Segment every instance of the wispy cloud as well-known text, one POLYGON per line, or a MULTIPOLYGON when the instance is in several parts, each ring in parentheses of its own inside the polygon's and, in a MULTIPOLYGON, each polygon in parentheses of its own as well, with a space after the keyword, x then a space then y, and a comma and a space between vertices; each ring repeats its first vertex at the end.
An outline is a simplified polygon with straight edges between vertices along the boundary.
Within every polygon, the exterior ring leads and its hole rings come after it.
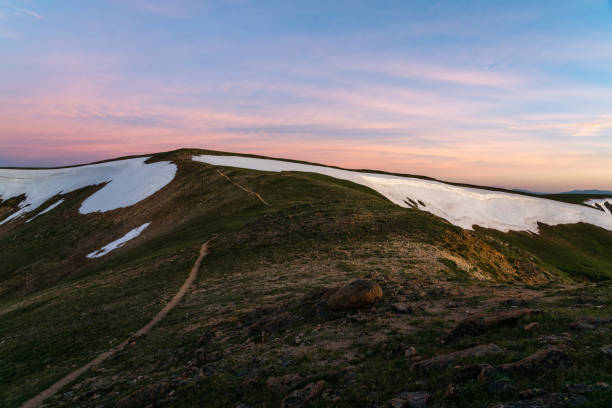
POLYGON ((0 2, 0 6, 12 14, 16 16, 26 16, 41 20, 45 20, 45 17, 38 13, 32 10, 19 6, 13 4, 6 1, 0 2))
MULTIPOLYGON (((517 13, 497 14, 498 6, 474 7, 465 13, 452 1, 427 10, 413 5, 371 8, 366 1, 348 9, 302 3, 287 2, 273 10, 269 6, 229 7, 226 2, 113 0, 118 7, 100 7, 82 1, 77 15, 66 9, 45 11, 51 20, 105 14, 75 28, 68 26, 51 39, 36 37, 40 30, 27 31, 36 16, 6 6, 9 0, 0 0, 0 9, 11 24, 0 35, 13 39, 26 32, 24 46, 0 55, 0 152, 29 160, 90 160, 190 146, 272 155, 356 168, 374 168, 468 182, 545 190, 579 187, 611 189, 612 125, 612 86, 606 62, 611 58, 607 31, 589 27, 572 31, 573 17, 563 23, 563 31, 537 21, 542 6, 515 6, 517 13), (117 34, 109 35, 104 24, 114 18, 119 22, 117 34), (350 24, 337 16, 351 15, 350 24)), ((13 1, 19 7, 36 3, 13 1)))
POLYGON ((7 39, 14 40, 19 39, 21 35, 17 32, 6 28, 0 27, 0 39, 7 39))
POLYGON ((198 9, 204 6, 204 2, 192 2, 183 0, 179 1, 147 0, 116 0, 121 4, 139 11, 169 18, 184 18, 188 17, 193 9, 198 9))

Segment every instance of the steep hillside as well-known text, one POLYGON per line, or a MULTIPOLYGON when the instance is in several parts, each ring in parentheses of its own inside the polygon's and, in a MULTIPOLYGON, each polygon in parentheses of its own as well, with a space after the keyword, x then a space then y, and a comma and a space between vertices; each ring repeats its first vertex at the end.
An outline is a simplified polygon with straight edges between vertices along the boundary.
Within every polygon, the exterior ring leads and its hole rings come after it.
MULTIPOLYGON (((576 319, 608 316, 612 307, 607 279, 612 278, 612 217, 597 209, 528 196, 450 185, 427 179, 354 172, 294 162, 262 168, 214 151, 183 150, 59 170, 0 170, 0 397, 2 406, 18 406, 59 379, 128 338, 160 311, 185 281, 203 243, 212 239, 195 283, 175 309, 145 336, 132 339, 125 349, 46 400, 49 406, 195 406, 234 406, 241 402, 254 406, 291 406, 288 395, 309 385, 325 388, 309 399, 314 406, 382 406, 401 392, 427 390, 435 404, 440 402, 453 374, 445 369, 418 376, 409 369, 417 360, 484 341, 495 342, 507 352, 490 361, 493 366, 514 360, 538 349, 538 336, 561 333, 576 319), (471 314, 509 309, 520 297, 523 306, 545 310, 534 333, 517 327, 471 335, 452 343, 441 342, 459 320, 471 314), (326 309, 326 290, 364 277, 382 287, 382 298, 373 307, 360 310, 326 309), (576 309, 574 300, 582 295, 587 299, 576 309)), ((595 347, 569 353, 577 369, 538 381, 550 391, 558 391, 563 382, 611 381, 609 363, 597 358, 599 346, 611 341, 604 323, 572 340, 595 347)), ((489 396, 475 378, 463 381, 464 395, 447 404, 482 406, 489 402, 512 399, 511 393, 489 396)), ((509 375, 516 388, 524 387, 535 378, 509 375)), ((595 405, 606 392, 591 398, 595 405)))

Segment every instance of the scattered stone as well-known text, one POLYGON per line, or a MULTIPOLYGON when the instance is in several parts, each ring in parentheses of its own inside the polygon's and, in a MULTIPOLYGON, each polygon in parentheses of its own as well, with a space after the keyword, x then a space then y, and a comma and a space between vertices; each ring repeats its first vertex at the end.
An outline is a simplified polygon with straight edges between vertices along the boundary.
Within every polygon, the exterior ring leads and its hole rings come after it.
POLYGON ((505 352, 500 347, 494 344, 485 344, 476 346, 466 349, 441 355, 417 362, 412 365, 411 370, 426 371, 443 368, 458 360, 468 358, 477 358, 493 354, 497 354, 505 352))
POLYGON ((483 369, 487 367, 493 367, 490 365, 485 363, 483 364, 475 364, 464 366, 455 367, 457 368, 453 375, 453 381, 462 382, 460 383, 470 380, 476 379, 483 369))
POLYGON ((488 364, 484 364, 486 365, 483 365, 481 370, 477 377, 477 381, 482 385, 483 384, 487 384, 489 383, 500 376, 500 372, 494 367, 488 364))
POLYGON ((585 321, 578 321, 570 323, 569 327, 573 330, 582 331, 591 331, 595 329, 595 326, 585 321))
POLYGON ((555 347, 539 350, 533 354, 521 360, 511 363, 500 365, 499 367, 502 371, 513 372, 522 372, 535 373, 547 369, 567 369, 571 367, 573 363, 567 354, 561 350, 555 347))
POLYGON ((558 394, 550 393, 545 394, 534 398, 509 402, 503 402, 490 405, 490 408, 540 408, 579 407, 588 403, 588 401, 584 396, 573 394, 566 394, 560 393, 558 394))
POLYGON ((609 391, 612 387, 608 383, 602 382, 591 384, 566 384, 566 391, 576 394, 586 394, 594 392, 609 391))
POLYGON ((597 327, 606 325, 612 323, 612 317, 600 318, 595 318, 584 318, 574 322, 570 323, 569 327, 574 330, 583 331, 591 331, 596 329, 597 327))
POLYGON ((217 338, 217 333, 214 331, 206 331, 198 338, 197 342, 197 346, 200 347, 208 345, 216 336, 217 338))
POLYGON ((519 392, 518 396, 524 399, 530 399, 548 394, 549 393, 545 390, 540 388, 532 388, 519 392))
POLYGON ((163 381, 157 384, 152 384, 137 391, 119 401, 115 406, 117 408, 138 408, 146 406, 150 404, 156 405, 159 400, 164 397, 170 388, 170 383, 163 381))
POLYGON ((458 399, 460 398, 462 394, 460 388, 456 385, 452 383, 448 384, 447 388, 442 398, 445 400, 453 400, 458 399))
POLYGON ((344 286, 331 290, 324 296, 323 300, 326 301, 328 308, 333 310, 348 309, 357 309, 370 307, 375 303, 382 299, 383 295, 381 287, 376 283, 370 280, 361 279, 352 282, 344 286))
POLYGON ((515 387, 511 380, 502 374, 499 370, 492 366, 488 365, 484 365, 476 380, 482 385, 486 387, 488 393, 495 395, 510 393, 515 391, 515 387))
POLYGON ((434 287, 427 290, 427 296, 431 298, 437 298, 446 296, 450 294, 448 290, 442 287, 434 287))
POLYGON ((412 313, 414 313, 414 310, 409 303, 394 303, 392 306, 393 311, 403 314, 412 313))
POLYGON ((541 325, 537 322, 531 322, 523 327, 524 330, 527 331, 532 331, 538 328, 541 325))
POLYGON ((489 330, 500 327, 514 326, 521 318, 533 315, 542 312, 538 310, 528 309, 523 309, 519 310, 513 310, 500 312, 492 314, 481 314, 470 317, 460 322, 447 337, 445 341, 454 341, 464 336, 468 335, 475 336, 484 333, 489 330))
POLYGON ((502 305, 506 307, 515 307, 513 308, 520 307, 524 307, 528 305, 528 302, 524 299, 518 299, 510 298, 512 299, 507 299, 501 302, 501 306, 502 305))
POLYGON ((288 312, 277 312, 268 317, 264 317, 254 322, 249 328, 249 336, 252 336, 256 338, 260 337, 264 338, 265 336, 279 331, 285 329, 295 322, 295 317, 288 312))
POLYGON ((425 408, 427 403, 430 400, 431 396, 428 392, 418 391, 420 392, 402 392, 392 399, 390 403, 392 408, 425 408))
POLYGON ((321 394, 326 386, 326 382, 321 380, 315 383, 314 382, 309 384, 303 388, 295 391, 290 394, 284 398, 281 402, 281 408, 299 408, 312 399, 321 394))
POLYGON ((588 317, 590 318, 585 318, 586 321, 593 325, 598 326, 606 325, 612 323, 612 317, 604 317, 606 318, 598 317, 588 317))
POLYGON ((492 395, 500 395, 514 393, 516 392, 516 387, 509 378, 505 377, 500 378, 495 380, 487 384, 486 388, 488 393, 492 395))
POLYGON ((601 346, 599 350, 604 354, 608 356, 612 356, 612 344, 608 345, 601 346))
POLYGON ((277 393, 285 392, 294 387, 301 382, 305 380, 305 377, 298 373, 294 373, 278 377, 271 377, 266 380, 266 384, 268 388, 277 393))
POLYGON ((240 403, 240 404, 235 407, 237 408, 252 408, 248 405, 243 403, 240 403))
POLYGON ((206 348, 201 348, 195 351, 195 357, 192 365, 196 367, 201 367, 208 363, 219 361, 223 358, 223 352, 219 351, 211 352, 207 352, 206 348))
POLYGON ((572 340, 572 336, 568 333, 565 332, 558 335, 557 334, 547 335, 543 335, 538 338, 538 342, 542 344, 555 345, 564 345, 570 343, 572 340))
POLYGON ((410 346, 404 350, 404 357, 409 358, 413 357, 417 355, 417 351, 414 346, 410 346))

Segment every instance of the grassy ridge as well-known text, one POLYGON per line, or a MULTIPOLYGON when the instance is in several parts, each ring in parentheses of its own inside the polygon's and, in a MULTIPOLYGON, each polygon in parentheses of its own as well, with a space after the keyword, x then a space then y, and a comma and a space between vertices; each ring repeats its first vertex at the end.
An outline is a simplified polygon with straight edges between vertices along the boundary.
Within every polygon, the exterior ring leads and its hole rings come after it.
MULTIPOLYGON (((463 241, 465 252, 446 245, 448 233, 461 237, 461 230, 426 212, 395 206, 375 191, 353 183, 316 174, 294 173, 270 173, 230 168, 222 169, 232 180, 262 195, 269 207, 218 175, 214 167, 191 161, 191 150, 156 154, 152 160, 173 160, 179 167, 176 179, 159 193, 133 207, 100 214, 78 215, 79 203, 97 187, 90 187, 66 195, 63 205, 27 224, 16 222, 0 228, 0 311, 13 309, 0 315, 0 401, 7 406, 16 406, 71 370, 122 340, 153 316, 180 286, 196 256, 199 244, 216 234, 197 290, 142 343, 104 366, 133 375, 130 367, 145 362, 162 379, 175 363, 158 362, 159 358, 173 359, 183 346, 192 351, 197 332, 187 331, 195 323, 203 325, 267 303, 296 298, 307 291, 370 273, 388 275, 423 274, 467 282, 471 276, 440 250, 466 259, 490 278, 509 279, 500 265, 519 261, 532 262, 549 275, 564 279, 608 279, 612 277, 612 232, 586 225, 541 226, 541 235, 478 230, 463 241), (98 260, 87 260, 84 256, 135 226, 153 220, 153 224, 140 239, 98 260), (494 249, 486 259, 476 253, 486 246, 494 249), (404 253, 402 248, 417 245, 417 251, 404 253), (437 247, 433 261, 427 257, 437 247)), ((228 385, 194 390, 184 401, 207 399, 242 387, 232 379, 228 385)), ((134 390, 127 382, 118 395, 108 395, 111 400, 134 390)), ((431 337, 443 328, 429 327, 431 337)), ((224 383, 223 376, 212 380, 224 383)))

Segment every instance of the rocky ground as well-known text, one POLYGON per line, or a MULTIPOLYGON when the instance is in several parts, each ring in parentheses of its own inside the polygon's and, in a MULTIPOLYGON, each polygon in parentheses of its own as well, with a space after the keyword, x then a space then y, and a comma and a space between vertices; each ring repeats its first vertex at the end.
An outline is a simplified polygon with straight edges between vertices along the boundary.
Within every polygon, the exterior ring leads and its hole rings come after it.
POLYGON ((151 364, 147 371, 102 368, 47 402, 49 406, 114 406, 123 408, 153 406, 227 406, 240 408, 263 406, 297 407, 314 406, 427 407, 604 407, 612 401, 612 321, 610 284, 526 286, 416 278, 394 278, 377 273, 331 288, 322 288, 270 307, 258 307, 229 319, 195 329, 192 342, 166 354, 167 362, 151 364), (137 391, 123 395, 136 384, 142 384, 137 391))
MULTIPOLYGON (((482 229, 462 230, 429 213, 412 208, 401 208, 365 186, 311 173, 268 173, 194 163, 191 156, 215 152, 182 150, 154 155, 153 161, 171 160, 179 167, 174 182, 136 205, 105 213, 79 214, 80 206, 100 185, 56 196, 47 205, 63 199, 62 205, 30 222, 20 220, 0 226, 0 407, 18 407, 63 377, 129 338, 129 345, 46 401, 46 406, 121 407, 173 406, 242 407, 306 406, 371 407, 412 406, 487 407, 502 403, 523 406, 560 406, 609 407, 611 396, 605 384, 612 381, 610 321, 612 314, 612 232, 584 223, 552 226, 539 224, 539 234, 482 229), (185 280, 203 242, 216 237, 193 285, 178 305, 146 335, 134 339, 130 337, 162 310, 185 280), (153 223, 141 236, 103 257, 89 260, 86 255, 148 221, 153 223)), ((18 210, 19 199, 0 202, 0 219, 18 210)), ((588 195, 548 197, 582 203, 588 195)))

